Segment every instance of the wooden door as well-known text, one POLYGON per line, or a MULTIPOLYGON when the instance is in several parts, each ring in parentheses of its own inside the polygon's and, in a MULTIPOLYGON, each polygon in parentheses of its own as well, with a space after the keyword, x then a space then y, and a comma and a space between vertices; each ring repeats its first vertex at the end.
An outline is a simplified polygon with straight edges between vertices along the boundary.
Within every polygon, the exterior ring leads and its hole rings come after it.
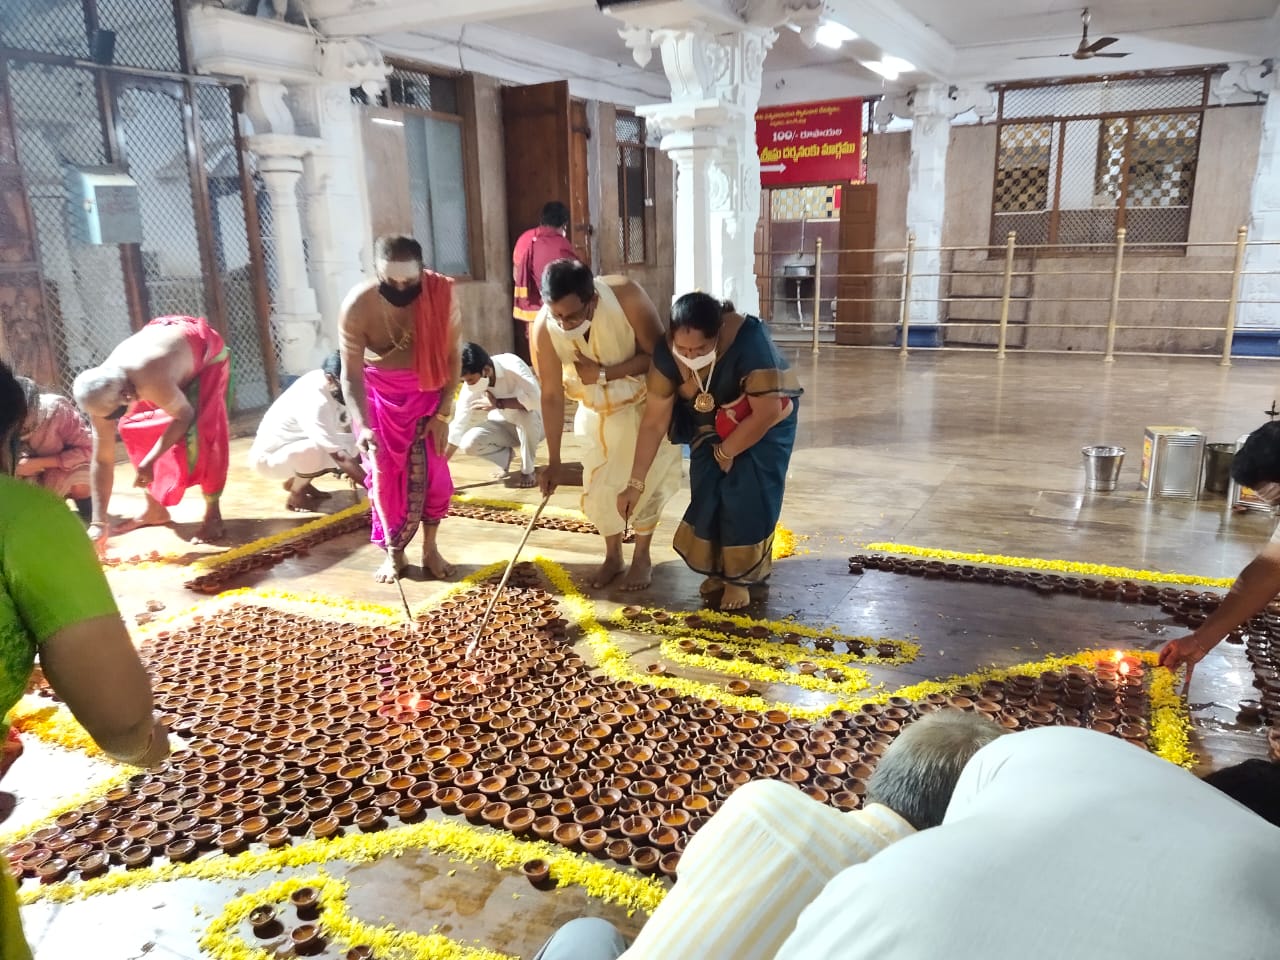
POLYGON ((767 322, 771 319, 773 304, 773 288, 771 248, 771 192, 768 188, 761 191, 760 214, 757 222, 754 240, 756 282, 759 301, 759 318, 767 322))
POLYGON ((847 324, 869 324, 873 319, 874 273, 874 249, 876 236, 876 184, 843 185, 841 200, 838 269, 836 343, 853 345, 871 345, 873 328, 869 326, 851 326, 847 324))
POLYGON ((570 151, 569 156, 570 178, 569 195, 566 201, 570 209, 571 219, 569 238, 587 265, 592 263, 592 237, 594 229, 591 223, 588 180, 589 176, 588 143, 591 133, 584 101, 574 100, 571 105, 570 130, 570 151))
POLYGON ((571 214, 570 240, 588 263, 590 251, 586 137, 590 135, 585 120, 585 108, 580 104, 571 104, 566 80, 534 85, 501 88, 505 142, 507 208, 510 246, 514 248, 515 242, 524 231, 538 224, 542 207, 549 201, 558 200, 566 204, 571 214))

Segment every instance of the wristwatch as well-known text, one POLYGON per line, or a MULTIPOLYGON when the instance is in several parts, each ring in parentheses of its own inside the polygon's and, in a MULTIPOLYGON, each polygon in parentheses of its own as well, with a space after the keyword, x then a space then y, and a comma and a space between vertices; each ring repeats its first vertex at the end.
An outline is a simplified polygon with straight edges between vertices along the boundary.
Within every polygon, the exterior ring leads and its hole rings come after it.
POLYGON ((605 367, 601 366, 599 369, 597 384, 601 387, 605 387, 607 383, 607 371, 605 367))

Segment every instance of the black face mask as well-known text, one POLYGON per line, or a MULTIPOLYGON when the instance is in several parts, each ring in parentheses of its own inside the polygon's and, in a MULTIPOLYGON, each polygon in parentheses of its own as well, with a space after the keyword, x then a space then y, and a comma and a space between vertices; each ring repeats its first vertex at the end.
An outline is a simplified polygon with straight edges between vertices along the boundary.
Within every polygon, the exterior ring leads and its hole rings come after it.
POLYGON ((128 405, 125 404, 118 407, 105 417, 106 420, 111 421, 117 421, 124 416, 128 409, 128 405))
POLYGON ((398 288, 383 281, 379 286, 380 295, 390 304, 399 308, 407 307, 420 295, 422 288, 420 283, 404 288, 398 288))

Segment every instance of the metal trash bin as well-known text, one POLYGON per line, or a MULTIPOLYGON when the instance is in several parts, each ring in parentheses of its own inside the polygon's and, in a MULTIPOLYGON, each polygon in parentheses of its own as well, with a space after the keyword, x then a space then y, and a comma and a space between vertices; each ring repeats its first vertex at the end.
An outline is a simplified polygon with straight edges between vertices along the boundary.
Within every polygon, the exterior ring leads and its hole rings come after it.
POLYGON ((1206 446, 1205 465, 1203 487, 1206 492, 1225 495, 1231 483, 1230 472, 1233 460, 1238 447, 1237 443, 1211 443, 1206 446))
POLYGON ((1081 451, 1083 455, 1087 489, 1093 491, 1111 491, 1116 489, 1125 454, 1125 447, 1097 445, 1083 447, 1081 451))
POLYGON ((1203 478, 1203 462, 1206 439, 1204 434, 1192 427, 1174 426, 1148 426, 1144 432, 1142 470, 1140 482, 1149 500, 1157 497, 1198 500, 1203 478))

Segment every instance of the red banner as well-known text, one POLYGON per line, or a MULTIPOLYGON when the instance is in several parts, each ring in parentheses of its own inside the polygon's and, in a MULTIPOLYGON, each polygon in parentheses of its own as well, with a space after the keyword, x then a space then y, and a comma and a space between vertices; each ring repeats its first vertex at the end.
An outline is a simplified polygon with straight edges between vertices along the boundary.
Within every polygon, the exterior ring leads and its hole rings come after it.
POLYGON ((863 101, 856 98, 761 108, 756 115, 757 146, 761 167, 761 184, 766 188, 800 184, 865 183, 865 172, 862 154, 862 127, 863 101))

